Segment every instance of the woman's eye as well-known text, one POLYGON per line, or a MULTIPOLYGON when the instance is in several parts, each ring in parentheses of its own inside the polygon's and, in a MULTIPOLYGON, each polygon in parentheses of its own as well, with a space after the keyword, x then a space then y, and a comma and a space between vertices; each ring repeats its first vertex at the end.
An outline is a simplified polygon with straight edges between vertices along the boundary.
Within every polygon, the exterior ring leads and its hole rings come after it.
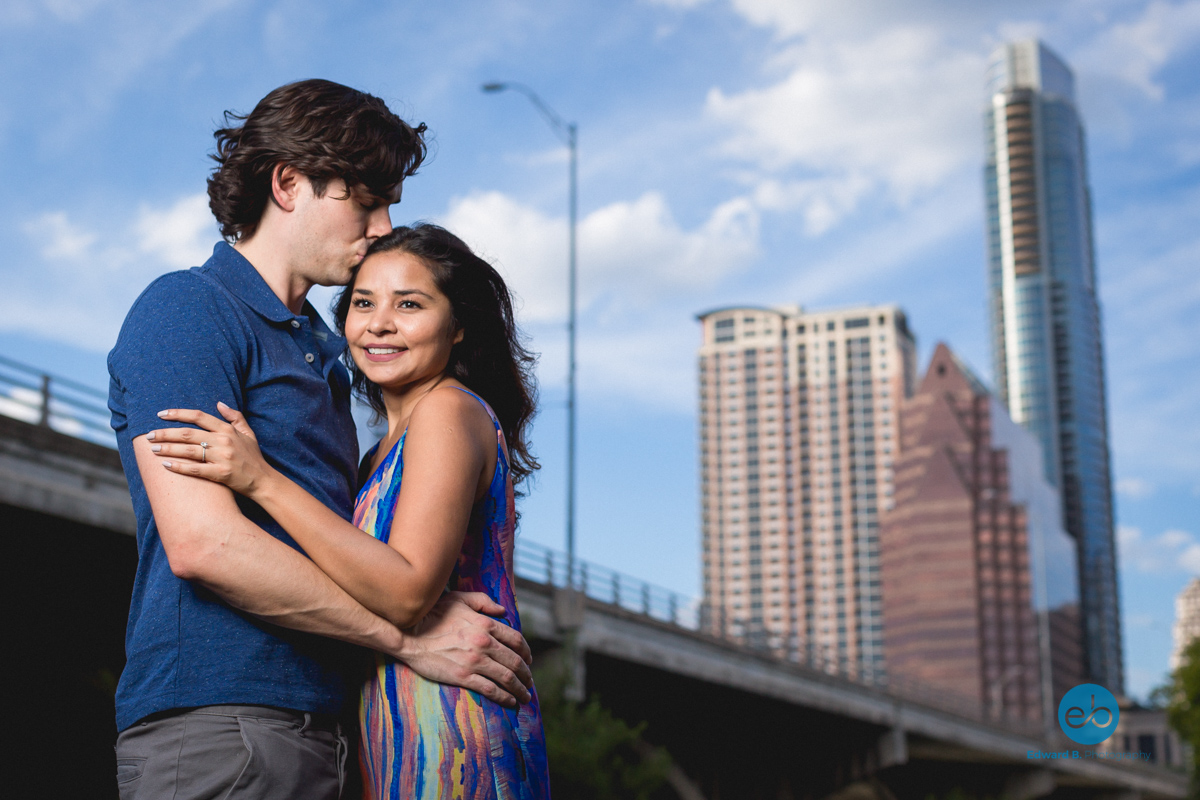
POLYGON ((352 301, 352 306, 356 308, 367 308, 370 306, 370 302, 362 299, 352 301))
POLYGON ((404 300, 399 303, 398 307, 404 309, 419 309, 420 305, 416 301, 408 300, 404 300))

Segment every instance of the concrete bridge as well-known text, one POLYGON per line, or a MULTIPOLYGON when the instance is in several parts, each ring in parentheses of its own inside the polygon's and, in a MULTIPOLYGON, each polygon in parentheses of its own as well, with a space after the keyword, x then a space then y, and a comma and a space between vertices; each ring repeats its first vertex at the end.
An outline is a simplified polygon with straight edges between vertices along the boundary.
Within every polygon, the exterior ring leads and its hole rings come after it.
MULTIPOLYGON (((973 796, 1025 800, 1036 798, 1184 798, 1188 792, 1186 776, 1156 766, 1080 759, 1032 760, 1029 751, 1086 750, 1052 734, 976 719, 934 694, 921 695, 913 687, 873 686, 839 673, 835 665, 791 662, 695 631, 694 609, 681 597, 588 564, 581 568, 569 590, 556 554, 523 544, 518 557, 519 595, 524 625, 538 660, 563 659, 578 695, 597 695, 614 714, 633 723, 646 722, 645 740, 668 749, 678 765, 670 784, 682 798, 816 798, 924 800, 960 788, 973 796)), ((69 409, 55 411, 47 380, 40 395, 27 395, 25 420, 0 415, 0 505, 8 643, 3 687, 27 733, 25 775, 43 776, 44 789, 25 792, 25 797, 113 797, 112 690, 123 663, 123 629, 135 567, 134 518, 119 460, 98 426, 84 431, 69 409)))

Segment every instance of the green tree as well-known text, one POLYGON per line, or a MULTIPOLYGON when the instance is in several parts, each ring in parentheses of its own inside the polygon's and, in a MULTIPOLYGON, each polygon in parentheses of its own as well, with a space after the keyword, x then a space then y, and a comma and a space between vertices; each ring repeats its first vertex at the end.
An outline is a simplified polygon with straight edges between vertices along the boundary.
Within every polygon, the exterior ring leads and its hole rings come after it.
POLYGON ((647 724, 631 726, 611 714, 594 694, 587 703, 572 702, 564 698, 565 681, 557 670, 549 670, 538 672, 536 680, 546 740, 551 787, 554 796, 574 800, 649 800, 665 784, 673 762, 665 750, 650 746, 640 737, 647 724))
MULTIPOLYGON (((955 787, 942 796, 941 800, 979 800, 976 796, 966 791, 960 787, 955 787)), ((937 796, 931 793, 926 796, 926 800, 938 800, 937 796)), ((990 798, 984 798, 984 800, 990 800, 990 798)))
POLYGON ((1200 784, 1196 783, 1198 771, 1195 767, 1200 766, 1200 639, 1195 639, 1182 652, 1180 666, 1174 671, 1169 688, 1160 687, 1152 694, 1152 698, 1160 702, 1166 699, 1168 722, 1183 739, 1191 745, 1193 762, 1192 769, 1193 782, 1192 797, 1200 797, 1200 784))

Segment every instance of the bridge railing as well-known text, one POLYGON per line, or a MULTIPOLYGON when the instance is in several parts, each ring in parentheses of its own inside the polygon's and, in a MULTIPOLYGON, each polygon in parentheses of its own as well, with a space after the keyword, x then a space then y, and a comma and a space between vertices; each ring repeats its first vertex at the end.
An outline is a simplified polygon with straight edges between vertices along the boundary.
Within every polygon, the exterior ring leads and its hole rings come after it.
MULTIPOLYGON (((573 586, 590 598, 659 620, 693 630, 700 628, 700 604, 695 599, 593 563, 576 559, 573 586)), ((519 540, 515 549, 515 571, 520 577, 557 587, 569 586, 567 560, 565 554, 527 540, 519 540)))
MULTIPOLYGON (((771 640, 765 631, 733 631, 712 619, 707 608, 699 600, 587 561, 576 560, 573 576, 568 576, 566 555, 534 542, 518 540, 514 567, 519 576, 554 587, 572 586, 591 598, 655 620, 713 637, 743 649, 883 691, 894 696, 1031 735, 1041 733, 1037 726, 1023 720, 985 719, 978 704, 940 690, 855 664, 834 652, 813 646, 771 640)), ((105 391, 41 371, 0 355, 0 414, 111 447, 115 445, 105 391)))
MULTIPOLYGON (((717 639, 726 644, 789 664, 846 680, 909 701, 1034 737, 1040 737, 1044 733, 1040 724, 1022 719, 988 717, 979 703, 952 693, 854 662, 832 650, 809 643, 773 640, 763 631, 738 632, 714 622, 709 609, 696 599, 589 562, 576 559, 574 587, 592 599, 717 639)), ((534 542, 518 539, 514 555, 516 573, 525 579, 560 588, 569 586, 566 555, 534 542)))
POLYGON ((69 379, 46 373, 16 361, 0 356, 0 414, 53 429, 57 431, 111 447, 115 445, 115 437, 109 423, 110 413, 107 407, 107 394, 100 390, 69 379))

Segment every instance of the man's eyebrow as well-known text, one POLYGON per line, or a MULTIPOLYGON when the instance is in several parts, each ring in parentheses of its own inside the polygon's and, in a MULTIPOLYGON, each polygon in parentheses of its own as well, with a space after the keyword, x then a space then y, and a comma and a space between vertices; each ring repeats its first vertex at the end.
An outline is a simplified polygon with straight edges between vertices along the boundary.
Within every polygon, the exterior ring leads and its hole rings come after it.
POLYGON ((400 202, 402 194, 402 184, 398 184, 393 187, 383 192, 374 192, 368 190, 368 194, 379 203, 385 205, 392 205, 400 202))

